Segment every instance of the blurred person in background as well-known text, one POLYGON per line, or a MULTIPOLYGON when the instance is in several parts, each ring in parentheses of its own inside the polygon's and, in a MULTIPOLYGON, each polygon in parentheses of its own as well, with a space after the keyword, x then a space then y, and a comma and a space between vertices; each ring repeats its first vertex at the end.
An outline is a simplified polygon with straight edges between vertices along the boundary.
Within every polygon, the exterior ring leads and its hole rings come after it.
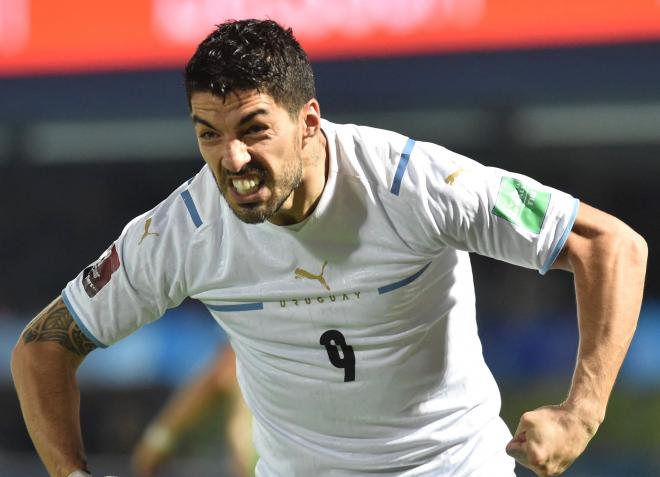
POLYGON ((645 241, 622 221, 523 175, 488 167, 431 143, 418 142, 394 132, 322 121, 309 60, 291 32, 270 21, 245 20, 223 23, 201 43, 186 69, 186 88, 200 151, 206 166, 157 207, 131 221, 100 259, 82 272, 26 328, 14 351, 12 369, 27 427, 43 462, 54 477, 88 473, 79 420, 79 395, 74 373, 89 351, 116 342, 189 296, 201 300, 227 331, 237 356, 237 377, 253 416, 258 476, 367 475, 406 476, 513 477, 515 459, 541 476, 561 474, 584 450, 603 420, 609 397, 635 328, 641 304, 647 252, 645 241), (476 326, 470 251, 542 272, 560 268, 574 274, 580 336, 575 371, 565 401, 524 413, 513 437, 500 417, 500 391, 484 361, 476 326))
POLYGON ((175 455, 176 447, 181 438, 194 427, 199 425, 210 409, 220 401, 227 402, 229 415, 225 424, 225 436, 229 447, 231 466, 236 477, 252 477, 255 459, 251 436, 251 415, 242 398, 236 377, 235 354, 229 345, 224 345, 218 352, 215 360, 195 378, 179 388, 149 426, 135 447, 132 458, 134 472, 137 477, 155 477, 162 466, 175 455))

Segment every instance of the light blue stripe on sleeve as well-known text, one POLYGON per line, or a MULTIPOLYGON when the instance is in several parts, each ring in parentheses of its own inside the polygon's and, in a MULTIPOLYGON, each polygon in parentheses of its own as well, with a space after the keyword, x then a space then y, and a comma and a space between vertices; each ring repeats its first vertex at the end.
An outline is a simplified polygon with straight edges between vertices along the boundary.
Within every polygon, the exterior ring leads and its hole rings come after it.
POLYGON ((69 312, 80 329, 85 335, 88 338, 99 348, 107 348, 107 345, 103 344, 97 339, 93 335, 80 319, 70 302, 66 294, 66 290, 62 290, 61 296, 69 312))
POLYGON ((187 208, 193 222, 198 229, 203 223, 200 217, 193 199, 189 191, 185 190, 180 194, 187 208))
POLYGON ((409 137, 400 158, 399 163, 397 167, 391 188, 391 193, 398 196, 399 194, 401 183, 407 167, 410 157, 413 147, 414 149, 415 141, 409 137))
POLYGON ((430 264, 429 262, 420 270, 411 276, 404 279, 382 287, 378 288, 378 293, 382 295, 383 294, 393 291, 397 289, 405 286, 411 283, 415 280, 427 269, 430 264))
POLYGON ((264 308, 263 302, 259 302, 257 303, 249 303, 226 305, 207 305, 208 308, 215 311, 226 312, 248 311, 261 310, 264 308))
POLYGON ((579 200, 575 198, 572 214, 559 241, 554 249, 539 272, 541 275, 545 275, 557 258, 561 251, 571 231, 576 219, 579 206, 579 200))

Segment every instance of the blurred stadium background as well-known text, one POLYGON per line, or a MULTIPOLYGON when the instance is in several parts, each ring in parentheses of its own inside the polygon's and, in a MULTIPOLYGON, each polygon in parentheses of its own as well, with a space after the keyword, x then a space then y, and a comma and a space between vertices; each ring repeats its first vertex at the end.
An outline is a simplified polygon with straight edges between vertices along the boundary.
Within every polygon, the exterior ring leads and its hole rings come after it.
MULTIPOLYGON (((0 476, 44 476, 22 422, 9 371, 10 351, 24 325, 115 238, 129 219, 150 208, 200 168, 180 75, 183 64, 212 25, 227 18, 270 17, 292 27, 314 61, 323 116, 338 122, 354 122, 394 129, 420 140, 432 140, 490 165, 525 173, 621 217, 645 236, 651 249, 645 302, 637 334, 613 396, 606 421, 588 451, 566 475, 584 477, 660 476, 660 301, 656 247, 660 234, 660 0, 527 1, 523 0, 336 0, 324 3, 310 0, 116 0, 110 3, 75 0, 0 0, 0 202, 3 213, 0 231, 0 373, 0 476)), ((129 475, 127 455, 138 435, 175 386, 185 381, 212 356, 221 336, 201 306, 189 302, 110 349, 94 352, 80 370, 83 426, 91 465, 98 474, 129 475)), ((474 256, 480 326, 485 356, 502 387, 504 418, 512 429, 523 410, 561 400, 569 384, 577 339, 571 276, 562 272, 539 274, 474 256)), ((222 475, 226 461, 222 432, 213 419, 186 440, 178 458, 164 475, 222 475)))

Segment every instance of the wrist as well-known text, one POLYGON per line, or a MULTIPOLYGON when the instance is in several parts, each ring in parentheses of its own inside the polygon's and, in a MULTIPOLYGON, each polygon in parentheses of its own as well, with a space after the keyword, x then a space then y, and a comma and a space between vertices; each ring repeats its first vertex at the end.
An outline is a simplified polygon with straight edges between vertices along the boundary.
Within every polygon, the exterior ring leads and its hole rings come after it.
POLYGON ((144 435, 143 440, 144 445, 151 449, 160 453, 169 453, 174 446, 175 439, 174 434, 170 429, 162 425, 150 425, 147 429, 144 435))
MULTIPOLYGON (((92 474, 82 470, 75 470, 66 477, 93 477, 92 474)), ((108 477, 116 477, 114 476, 105 476, 108 477)))
POLYGON ((89 473, 85 471, 81 470, 76 470, 72 472, 66 477, 91 477, 93 476, 89 473))
POLYGON ((605 416, 605 409, 601 407, 596 403, 591 400, 581 400, 573 399, 569 398, 561 404, 561 407, 575 417, 583 426, 589 435, 593 436, 596 432, 603 421, 605 416))

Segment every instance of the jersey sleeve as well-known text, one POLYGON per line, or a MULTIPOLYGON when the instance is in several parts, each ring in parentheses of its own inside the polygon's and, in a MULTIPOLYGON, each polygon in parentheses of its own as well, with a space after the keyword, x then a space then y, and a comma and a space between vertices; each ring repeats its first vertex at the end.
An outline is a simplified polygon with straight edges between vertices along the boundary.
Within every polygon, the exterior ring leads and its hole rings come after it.
POLYGON ((543 275, 548 271, 561 251, 576 218, 579 201, 568 194, 542 184, 527 176, 484 165, 434 144, 418 142, 413 145, 409 142, 408 172, 400 178, 402 198, 414 202, 413 208, 418 208, 435 246, 449 246, 537 270, 543 275))
POLYGON ((99 347, 105 347, 128 335, 140 327, 161 317, 167 309, 179 305, 187 295, 185 267, 189 239, 195 231, 195 226, 186 210, 181 191, 177 190, 174 194, 150 211, 135 218, 126 226, 121 234, 98 259, 83 270, 63 290, 62 297, 68 309, 83 332, 99 347))

